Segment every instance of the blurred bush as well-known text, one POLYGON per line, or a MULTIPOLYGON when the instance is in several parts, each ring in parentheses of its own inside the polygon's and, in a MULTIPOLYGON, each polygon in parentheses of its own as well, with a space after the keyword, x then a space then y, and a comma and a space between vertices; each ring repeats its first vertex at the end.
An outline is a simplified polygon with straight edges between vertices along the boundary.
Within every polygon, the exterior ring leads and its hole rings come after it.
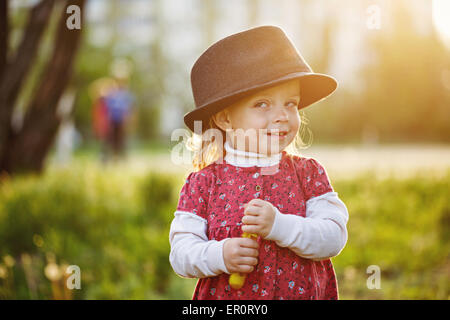
POLYGON ((379 180, 374 173, 369 172, 353 180, 337 181, 332 185, 346 204, 350 215, 348 226, 349 240, 342 253, 333 260, 337 275, 340 289, 340 297, 344 299, 448 299, 450 295, 450 205, 448 197, 450 193, 450 170, 440 178, 428 176, 426 172, 418 173, 413 177, 403 180, 391 178, 379 180), (372 273, 367 273, 367 268, 372 265, 379 266, 381 273, 381 289, 367 289, 366 281, 372 273))
MULTIPOLYGON (((67 169, 50 168, 42 177, 26 176, 0 182, 0 299, 52 299, 191 299, 196 280, 182 279, 174 274, 168 260, 169 250, 168 234, 179 191, 184 181, 181 176, 154 172, 140 175, 128 169, 115 166, 101 170, 92 165, 81 164, 67 169), (79 265, 81 272, 81 290, 67 290, 65 271, 68 265, 79 265)), ((387 179, 382 181, 370 172, 353 180, 333 181, 333 186, 347 206, 350 214, 348 243, 340 255, 333 259, 338 279, 341 299, 449 299, 450 243, 449 238, 450 208, 448 198, 450 183, 450 171, 440 179, 423 174, 403 180, 387 179), (381 271, 381 289, 369 290, 365 284, 369 275, 365 272, 370 265, 378 265, 381 271)))
POLYGON ((92 167, 81 167, 68 170, 51 170, 41 178, 30 176, 2 182, 0 192, 0 257, 7 257, 16 264, 8 270, 4 263, 0 264, 5 272, 0 273, 0 298, 55 298, 50 279, 44 275, 44 267, 54 262, 58 266, 76 265, 80 266, 82 290, 73 290, 74 298, 88 299, 139 298, 146 299, 164 297, 168 288, 171 269, 168 259, 169 248, 168 232, 175 207, 178 187, 176 177, 153 173, 140 177, 130 177, 129 172, 118 172, 112 169, 102 171, 92 167), (32 272, 27 275, 27 264, 32 272))

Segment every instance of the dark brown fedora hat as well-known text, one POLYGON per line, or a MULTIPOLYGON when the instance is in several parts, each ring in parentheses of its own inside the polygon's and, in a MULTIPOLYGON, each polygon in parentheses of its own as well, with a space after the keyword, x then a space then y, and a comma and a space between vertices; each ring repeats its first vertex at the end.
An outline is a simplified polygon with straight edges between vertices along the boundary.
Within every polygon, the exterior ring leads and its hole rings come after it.
POLYGON ((300 99, 299 110, 330 95, 337 87, 337 81, 332 77, 324 74, 314 73, 288 38, 283 30, 275 26, 261 26, 228 36, 209 47, 197 60, 191 69, 191 83, 196 109, 184 115, 184 122, 190 130, 194 131, 194 121, 202 121, 202 131, 204 130, 211 115, 216 113, 249 94, 268 87, 293 79, 300 79, 300 99))

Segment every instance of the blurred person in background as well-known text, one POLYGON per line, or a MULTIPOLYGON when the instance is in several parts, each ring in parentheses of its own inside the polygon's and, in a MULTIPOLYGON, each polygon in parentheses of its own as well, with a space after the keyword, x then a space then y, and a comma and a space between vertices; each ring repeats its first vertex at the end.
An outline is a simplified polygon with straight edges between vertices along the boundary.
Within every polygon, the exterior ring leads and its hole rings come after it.
POLYGON ((100 142, 101 154, 101 158, 102 162, 106 162, 108 154, 108 139, 110 126, 109 121, 110 123, 106 99, 110 91, 113 90, 116 84, 114 79, 108 78, 102 78, 95 81, 91 86, 91 96, 93 100, 92 115, 92 124, 95 138, 100 142))
POLYGON ((116 78, 116 85, 107 95, 104 100, 106 107, 106 111, 108 118, 108 128, 107 141, 115 159, 124 156, 127 121, 131 113, 131 109, 134 101, 134 97, 128 88, 128 78, 116 78))

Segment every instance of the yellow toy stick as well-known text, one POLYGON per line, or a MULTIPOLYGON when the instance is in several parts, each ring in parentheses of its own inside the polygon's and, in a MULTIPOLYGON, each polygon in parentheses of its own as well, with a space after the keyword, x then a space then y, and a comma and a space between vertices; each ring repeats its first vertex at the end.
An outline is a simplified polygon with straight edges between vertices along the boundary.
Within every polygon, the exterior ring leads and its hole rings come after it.
MULTIPOLYGON (((236 290, 242 288, 245 282, 246 276, 246 274, 236 273, 232 273, 229 277, 229 283, 231 287, 232 288, 236 290)), ((252 234, 244 232, 242 233, 242 237, 249 238, 256 240, 257 236, 256 234, 252 234)))

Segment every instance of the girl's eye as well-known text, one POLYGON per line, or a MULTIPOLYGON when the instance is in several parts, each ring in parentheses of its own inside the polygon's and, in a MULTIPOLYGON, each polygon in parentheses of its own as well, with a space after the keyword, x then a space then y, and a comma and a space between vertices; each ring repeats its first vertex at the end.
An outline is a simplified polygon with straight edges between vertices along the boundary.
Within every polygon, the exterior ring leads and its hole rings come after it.
POLYGON ((299 104, 295 101, 289 101, 286 105, 289 107, 297 107, 298 105, 299 104))
POLYGON ((263 101, 264 102, 259 102, 255 104, 255 107, 260 108, 267 108, 269 106, 268 103, 263 101))

